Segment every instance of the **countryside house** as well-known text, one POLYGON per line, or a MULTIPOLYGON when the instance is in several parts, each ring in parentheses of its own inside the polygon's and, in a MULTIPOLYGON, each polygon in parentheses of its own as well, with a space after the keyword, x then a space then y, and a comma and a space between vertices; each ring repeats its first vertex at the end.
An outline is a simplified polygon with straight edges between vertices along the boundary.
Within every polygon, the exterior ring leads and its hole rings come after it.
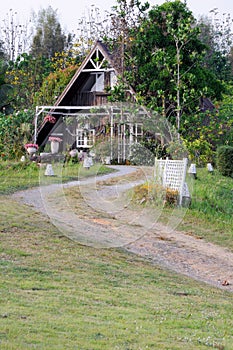
POLYGON ((35 142, 40 146, 45 146, 51 136, 55 137, 59 137, 61 141, 59 151, 65 151, 69 149, 88 151, 96 144, 104 142, 110 158, 116 157, 120 163, 127 158, 127 153, 131 144, 139 142, 142 138, 143 134, 143 120, 148 114, 145 109, 136 107, 134 91, 130 88, 125 92, 130 103, 111 103, 107 101, 111 91, 117 83, 117 80, 120 75, 115 67, 113 58, 106 47, 102 42, 97 41, 70 81, 53 106, 38 106, 36 111, 35 142))

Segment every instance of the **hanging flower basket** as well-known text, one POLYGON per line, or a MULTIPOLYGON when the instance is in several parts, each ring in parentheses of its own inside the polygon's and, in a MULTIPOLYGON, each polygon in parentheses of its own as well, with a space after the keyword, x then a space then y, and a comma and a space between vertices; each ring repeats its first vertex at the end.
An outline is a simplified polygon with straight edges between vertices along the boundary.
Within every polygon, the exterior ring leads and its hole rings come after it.
POLYGON ((56 122, 56 118, 51 115, 46 115, 44 118, 44 122, 50 122, 48 123, 55 124, 56 122))
POLYGON ((27 151, 29 155, 36 153, 36 152, 38 149, 38 145, 33 143, 28 143, 30 144, 27 144, 24 146, 27 151))

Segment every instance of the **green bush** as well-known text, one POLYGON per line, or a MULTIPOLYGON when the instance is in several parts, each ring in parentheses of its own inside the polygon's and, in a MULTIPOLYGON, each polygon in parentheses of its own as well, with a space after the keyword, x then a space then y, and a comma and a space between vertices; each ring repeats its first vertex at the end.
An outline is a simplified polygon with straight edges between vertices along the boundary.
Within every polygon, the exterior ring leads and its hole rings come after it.
POLYGON ((139 143, 135 143, 131 145, 130 150, 130 154, 128 158, 128 159, 132 165, 138 165, 153 166, 155 157, 154 155, 149 149, 145 148, 142 144, 139 143))
POLYGON ((217 150, 217 165, 218 169, 223 176, 233 177, 233 147, 229 146, 220 146, 217 150))
POLYGON ((0 113, 0 161, 19 159, 22 155, 26 154, 26 149, 25 151, 24 145, 32 140, 33 131, 33 123, 34 113, 31 109, 19 112, 15 112, 9 115, 5 115, 4 113, 0 113))

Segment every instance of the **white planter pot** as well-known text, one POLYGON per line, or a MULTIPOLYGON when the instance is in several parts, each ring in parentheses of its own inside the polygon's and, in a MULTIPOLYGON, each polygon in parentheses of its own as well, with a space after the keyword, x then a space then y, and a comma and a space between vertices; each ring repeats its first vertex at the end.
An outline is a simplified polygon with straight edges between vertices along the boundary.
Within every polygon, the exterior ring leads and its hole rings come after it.
POLYGON ((111 163, 111 158, 112 157, 109 156, 105 157, 105 163, 106 165, 110 165, 111 163))
POLYGON ((33 147, 29 147, 28 146, 27 151, 29 154, 30 155, 36 153, 37 149, 38 148, 33 147))
POLYGON ((59 149, 59 142, 55 141, 51 141, 51 153, 53 154, 58 153, 59 149))

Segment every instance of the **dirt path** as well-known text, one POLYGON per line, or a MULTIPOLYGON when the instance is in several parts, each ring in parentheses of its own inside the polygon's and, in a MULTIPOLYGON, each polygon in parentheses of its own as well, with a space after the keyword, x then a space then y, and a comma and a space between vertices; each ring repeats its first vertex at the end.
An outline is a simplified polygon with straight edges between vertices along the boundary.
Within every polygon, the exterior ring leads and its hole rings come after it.
POLYGON ((123 195, 125 191, 141 181, 145 181, 147 174, 137 177, 136 168, 117 166, 118 172, 99 177, 71 183, 64 185, 52 185, 15 193, 13 197, 48 215, 51 220, 59 229, 62 233, 82 244, 86 244, 96 247, 123 247, 126 251, 139 255, 153 263, 217 287, 233 292, 233 254, 226 249, 168 227, 156 222, 160 213, 145 209, 139 210, 131 207, 130 198, 123 195), (75 197, 75 191, 78 187, 79 196, 75 197))

